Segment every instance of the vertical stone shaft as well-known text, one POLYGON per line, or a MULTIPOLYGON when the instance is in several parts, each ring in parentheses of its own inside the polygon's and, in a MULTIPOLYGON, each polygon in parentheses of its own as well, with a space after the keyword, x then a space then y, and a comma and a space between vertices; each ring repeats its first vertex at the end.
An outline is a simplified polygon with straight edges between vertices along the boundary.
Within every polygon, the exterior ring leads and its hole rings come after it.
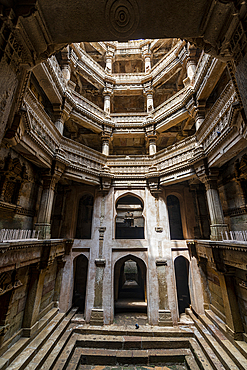
POLYGON ((41 301, 44 282, 46 272, 46 268, 41 270, 36 266, 31 266, 29 273, 30 273, 27 299, 25 307, 23 322, 23 336, 31 336, 37 329, 40 306, 41 301))
POLYGON ((59 303, 61 288, 62 279, 63 275, 63 272, 65 264, 66 260, 65 262, 62 258, 59 258, 57 261, 57 269, 55 285, 54 292, 53 300, 56 307, 59 307, 59 303))
POLYGON ((160 258, 156 260, 157 274, 158 279, 159 297, 159 321, 158 319, 159 326, 172 326, 173 324, 171 316, 171 312, 169 308, 168 302, 167 283, 166 279, 167 271, 166 272, 167 266, 167 261, 160 258))
POLYGON ((222 295, 225 313, 227 329, 232 336, 235 340, 242 340, 242 333, 244 332, 242 322, 240 315, 239 308, 236 296, 234 284, 234 277, 229 274, 225 274, 221 273, 219 276, 220 280, 220 284, 222 295))

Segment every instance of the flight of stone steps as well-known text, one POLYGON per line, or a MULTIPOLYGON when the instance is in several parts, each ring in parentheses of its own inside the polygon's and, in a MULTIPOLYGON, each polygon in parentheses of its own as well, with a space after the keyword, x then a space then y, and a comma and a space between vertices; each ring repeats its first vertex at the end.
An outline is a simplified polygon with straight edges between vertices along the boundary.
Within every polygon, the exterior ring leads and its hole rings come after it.
POLYGON ((247 370, 247 343, 242 341, 232 341, 224 334, 224 323, 208 309, 204 315, 196 316, 191 310, 187 310, 187 315, 193 320, 188 320, 189 324, 184 324, 174 327, 162 327, 142 326, 137 330, 133 327, 123 327, 115 325, 100 327, 93 327, 85 323, 82 315, 76 313, 77 309, 72 309, 67 315, 59 313, 50 312, 50 321, 34 339, 22 338, 0 357, 0 370, 75 370, 88 369, 94 366, 106 365, 110 367, 123 366, 164 366, 171 362, 184 364, 184 368, 196 370, 247 370))

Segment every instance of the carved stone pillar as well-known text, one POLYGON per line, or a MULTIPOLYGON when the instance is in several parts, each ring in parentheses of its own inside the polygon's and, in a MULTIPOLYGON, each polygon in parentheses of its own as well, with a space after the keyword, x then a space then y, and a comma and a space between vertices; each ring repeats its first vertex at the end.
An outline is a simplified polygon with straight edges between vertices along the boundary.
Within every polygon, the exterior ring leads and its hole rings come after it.
POLYGON ((95 282, 94 295, 94 308, 93 308, 91 313, 90 324, 92 325, 96 325, 100 326, 104 325, 104 314, 102 306, 103 302, 103 286, 104 270, 106 261, 102 258, 103 248, 104 237, 104 233, 106 229, 105 227, 100 227, 99 230, 99 258, 95 260, 96 270, 95 282))
POLYGON ((188 45, 188 53, 186 61, 187 77, 184 81, 185 86, 186 85, 188 84, 192 85, 194 81, 194 77, 196 68, 196 58, 195 60, 196 52, 196 48, 192 46, 188 45))
POLYGON ((56 184, 61 176, 64 168, 57 166, 53 170, 48 173, 43 175, 43 189, 41 197, 40 209, 39 210, 38 219, 36 225, 36 230, 40 231, 39 238, 42 239, 50 239, 51 235, 51 222, 50 224, 53 203, 54 197, 54 192, 56 184))
POLYGON ((231 269, 231 271, 224 273, 220 273, 219 276, 221 290, 223 301, 226 320, 226 328, 230 335, 236 340, 242 340, 242 334, 244 331, 242 322, 240 314, 234 284, 235 269, 231 269))
POLYGON ((63 134, 64 129, 65 115, 62 109, 61 110, 61 105, 53 105, 53 109, 55 118, 55 122, 54 123, 59 132, 60 132, 62 136, 63 134))
POLYGON ((151 70, 151 54, 149 49, 150 45, 151 44, 149 44, 145 45, 142 49, 142 51, 144 59, 145 69, 145 73, 149 73, 151 70))
POLYGON ((112 67, 114 55, 115 49, 113 48, 108 46, 108 47, 105 57, 106 66, 105 67, 105 71, 108 73, 112 73, 112 67))
POLYGON ((219 171, 215 168, 210 168, 209 173, 204 175, 199 178, 205 184, 206 190, 206 194, 208 206, 210 217, 210 227, 211 231, 210 240, 222 240, 221 232, 227 231, 227 226, 224 222, 224 217, 220 199, 217 187, 217 180, 219 171))
POLYGON ((106 115, 110 115, 111 109, 111 98, 113 91, 113 86, 112 84, 107 82, 105 87, 103 91, 104 101, 104 111, 108 114, 106 115))
POLYGON ((198 130, 203 123, 205 118, 205 101, 201 102, 198 102, 197 107, 195 111, 195 122, 196 130, 198 130))
POLYGON ((153 94, 154 92, 152 87, 152 83, 150 81, 144 84, 144 88, 143 92, 146 97, 147 107, 147 112, 150 113, 153 111, 154 107, 153 98, 153 94))
POLYGON ((29 270, 29 278, 28 293, 25 308, 23 320, 23 336, 31 337, 37 330, 38 328, 38 319, 43 288, 46 271, 46 268, 40 269, 40 265, 32 265, 29 270))
POLYGON ((157 139, 157 135, 148 135, 147 137, 148 141, 149 153, 149 155, 153 155, 156 154, 157 149, 156 145, 157 139))
POLYGON ((70 79, 71 75, 70 58, 70 48, 71 47, 67 46, 61 50, 61 57, 62 59, 61 63, 61 67, 64 79, 66 79, 67 84, 70 79))
POLYGON ((156 264, 158 281, 159 295, 159 317, 158 322, 159 326, 173 326, 172 318, 171 316, 171 312, 168 305, 167 280, 166 282, 166 280, 167 270, 166 272, 167 266, 167 261, 164 259, 160 258, 156 260, 156 264))
POLYGON ((107 157, 109 154, 109 150, 110 140, 110 136, 107 134, 103 133, 101 137, 102 145, 102 154, 106 155, 107 157))

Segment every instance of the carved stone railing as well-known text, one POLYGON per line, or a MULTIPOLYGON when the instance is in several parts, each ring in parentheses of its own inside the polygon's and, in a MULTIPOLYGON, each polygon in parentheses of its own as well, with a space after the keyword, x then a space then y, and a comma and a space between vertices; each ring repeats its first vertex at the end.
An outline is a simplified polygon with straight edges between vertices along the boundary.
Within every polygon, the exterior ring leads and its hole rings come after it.
POLYGON ((104 87, 104 81, 106 77, 106 74, 103 68, 92 58, 83 50, 82 50, 78 44, 72 44, 72 47, 73 51, 71 57, 74 64, 77 68, 81 69, 81 71, 89 75, 91 79, 98 83, 99 86, 104 87))
POLYGON ((141 126, 145 125, 146 121, 146 117, 149 115, 146 113, 125 113, 127 114, 121 113, 110 114, 111 118, 111 120, 115 127, 116 128, 120 127, 121 126, 125 126, 130 125, 134 127, 138 126, 142 125, 141 126))
POLYGON ((216 147, 218 142, 222 141, 223 137, 228 134, 232 127, 230 123, 232 111, 231 109, 234 102, 237 102, 237 96, 233 85, 231 81, 230 81, 225 88, 207 115, 203 123, 197 132, 197 137, 199 144, 203 146, 205 154, 208 154, 212 149, 216 147))
POLYGON ((51 56, 53 57, 48 58, 45 63, 50 72, 53 76, 56 82, 56 83, 60 89, 60 91, 65 91, 66 87, 66 82, 63 76, 63 74, 60 67, 56 57, 55 56, 51 56))
POLYGON ((221 232, 222 238, 223 241, 232 242, 232 241, 236 241, 247 242, 247 230, 244 230, 240 231, 229 231, 221 232))
POLYGON ((102 123, 106 116, 106 112, 103 111, 103 110, 93 103, 78 93, 74 91, 70 91, 66 93, 66 95, 74 108, 78 110, 82 115, 83 113, 101 123, 102 123))
POLYGON ((16 241, 23 240, 38 240, 39 235, 39 231, 33 230, 12 229, 1 229, 0 232, 0 242, 16 241))
MULTIPOLYGON (((152 113, 152 114, 154 118, 157 123, 178 111, 182 108, 185 108, 185 106, 188 101, 191 97, 194 91, 193 91, 192 87, 189 86, 182 89, 175 94, 162 104, 155 109, 152 113)), ((160 128, 158 124, 157 129, 160 128)))

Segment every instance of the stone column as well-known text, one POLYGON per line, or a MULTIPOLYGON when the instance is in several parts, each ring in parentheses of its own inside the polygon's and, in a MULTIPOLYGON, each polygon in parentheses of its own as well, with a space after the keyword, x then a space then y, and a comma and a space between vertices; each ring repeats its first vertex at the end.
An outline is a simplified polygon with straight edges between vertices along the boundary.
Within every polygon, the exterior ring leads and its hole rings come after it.
POLYGON ((171 312, 168 305, 167 280, 166 282, 166 280, 167 270, 166 272, 167 266, 167 260, 160 258, 159 257, 156 261, 157 275, 158 279, 159 297, 159 317, 158 322, 159 326, 173 326, 172 318, 171 316, 171 312))
POLYGON ((102 154, 106 155, 107 157, 109 154, 109 148, 110 140, 110 136, 103 133, 101 138, 102 144, 102 154))
POLYGON ((59 132, 63 135, 64 128, 65 116, 63 110, 61 109, 61 105, 55 106, 57 105, 53 105, 53 109, 55 118, 55 122, 54 123, 59 132))
POLYGON ((196 53, 196 48, 188 44, 188 52, 186 61, 187 77, 187 83, 191 84, 192 85, 194 81, 194 77, 196 69, 196 57, 195 59, 196 53))
POLYGON ((104 111, 108 114, 106 115, 110 115, 111 109, 111 96, 113 92, 113 85, 110 83, 106 83, 106 85, 103 91, 104 101, 104 111))
POLYGON ((35 226, 37 231, 39 231, 39 239, 50 239, 51 235, 51 224, 50 224, 54 195, 55 186, 59 179, 62 174, 63 170, 62 168, 56 167, 53 171, 43 175, 43 189, 41 197, 40 210, 39 208, 38 218, 37 222, 35 226))
POLYGON ((111 47, 108 46, 108 47, 105 57, 106 66, 105 67, 105 71, 108 73, 112 73, 112 66, 114 55, 115 49, 111 47))
POLYGON ((149 43, 143 46, 145 47, 142 48, 142 52, 144 60, 145 68, 145 73, 149 73, 151 70, 151 58, 150 45, 149 43))
POLYGON ((206 190, 206 194, 208 206, 210 217, 210 227, 211 231, 210 240, 222 240, 221 232, 224 232, 228 230, 227 226, 224 222, 224 217, 222 208, 218 191, 217 186, 217 180, 219 172, 217 168, 209 168, 210 173, 200 178, 201 181, 205 184, 206 190))
POLYGON ((201 102, 198 102, 197 107, 195 111, 195 121, 196 131, 198 130, 203 123, 205 118, 205 101, 201 102))
POLYGON ((157 139, 157 135, 148 135, 148 141, 149 151, 149 155, 153 155, 156 154, 156 149, 157 151, 156 145, 157 139))
POLYGON ((23 320, 23 336, 29 337, 33 335, 37 331, 38 327, 38 319, 43 288, 46 271, 46 268, 40 269, 39 265, 31 265, 29 271, 29 279, 28 293, 25 308, 23 320))
POLYGON ((147 109, 147 113, 151 113, 152 112, 154 108, 153 97, 153 92, 154 92, 152 87, 152 83, 150 82, 148 82, 144 84, 144 88, 143 92, 145 96, 146 94, 147 109))
POLYGON ((62 57, 61 65, 62 73, 65 80, 68 84, 68 82, 70 79, 71 75, 70 58, 70 48, 71 47, 67 46, 61 50, 61 59, 62 57))
POLYGON ((230 335, 236 340, 242 340, 242 333, 244 332, 243 328, 242 321, 239 310, 234 284, 234 280, 235 272, 233 268, 231 271, 224 273, 219 273, 219 278, 223 301, 226 320, 226 328, 230 335))
POLYGON ((53 298, 54 304, 55 307, 59 307, 59 303, 61 288, 63 273, 64 268, 66 261, 62 258, 58 258, 57 261, 57 268, 56 279, 55 283, 54 294, 53 298))
POLYGON ((90 324, 100 326, 104 325, 104 314, 102 306, 103 302, 103 286, 104 270, 106 261, 102 258, 103 250, 104 235, 106 228, 104 227, 100 227, 99 230, 99 256, 100 257, 95 260, 96 270, 95 282, 94 295, 94 308, 93 308, 91 313, 90 324))

